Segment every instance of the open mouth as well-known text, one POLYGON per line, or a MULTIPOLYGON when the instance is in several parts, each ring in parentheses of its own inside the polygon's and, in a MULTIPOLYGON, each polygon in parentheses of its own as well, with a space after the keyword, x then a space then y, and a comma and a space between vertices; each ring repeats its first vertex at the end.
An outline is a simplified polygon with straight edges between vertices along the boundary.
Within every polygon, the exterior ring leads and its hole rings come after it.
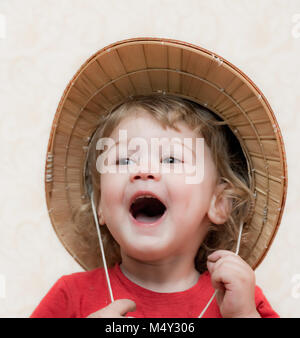
POLYGON ((156 198, 152 196, 140 196, 134 200, 130 207, 130 212, 133 217, 139 222, 144 223, 153 223, 155 222, 162 217, 166 210, 165 206, 161 201, 156 198))

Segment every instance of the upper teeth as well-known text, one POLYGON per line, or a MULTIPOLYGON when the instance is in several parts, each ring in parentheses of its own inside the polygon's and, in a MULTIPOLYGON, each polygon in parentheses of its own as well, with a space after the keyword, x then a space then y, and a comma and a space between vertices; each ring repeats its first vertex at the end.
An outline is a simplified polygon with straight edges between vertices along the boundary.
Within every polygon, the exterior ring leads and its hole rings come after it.
POLYGON ((144 198, 156 198, 154 196, 150 195, 140 195, 142 196, 138 196, 135 200, 136 202, 137 199, 144 198))

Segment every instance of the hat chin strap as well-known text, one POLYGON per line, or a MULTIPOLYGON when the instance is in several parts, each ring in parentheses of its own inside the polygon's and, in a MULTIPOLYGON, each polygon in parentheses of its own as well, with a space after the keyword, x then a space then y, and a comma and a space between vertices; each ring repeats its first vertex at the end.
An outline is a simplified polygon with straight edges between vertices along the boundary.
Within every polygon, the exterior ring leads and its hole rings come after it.
POLYGON ((107 283, 109 290, 111 301, 112 302, 114 302, 114 299, 111 286, 110 280, 107 267, 106 260, 104 252, 103 244, 101 235, 100 230, 100 228, 97 215, 96 210, 94 203, 94 195, 92 190, 91 195, 91 201, 93 213, 96 225, 97 232, 99 241, 100 249, 101 249, 102 259, 105 271, 107 283))
MULTIPOLYGON (((91 193, 91 201, 93 213, 96 225, 98 238, 101 251, 103 264, 104 266, 107 283, 109 290, 111 301, 112 302, 114 302, 114 298, 113 295, 109 276, 104 251, 101 234, 100 232, 100 228, 97 215, 93 197, 93 190, 91 193)), ((239 232, 235 255, 238 255, 240 247, 241 238, 243 227, 243 221, 241 221, 239 229, 239 232)), ((215 290, 214 294, 212 296, 205 307, 202 311, 198 318, 202 318, 212 301, 215 297, 218 291, 219 290, 215 290)))

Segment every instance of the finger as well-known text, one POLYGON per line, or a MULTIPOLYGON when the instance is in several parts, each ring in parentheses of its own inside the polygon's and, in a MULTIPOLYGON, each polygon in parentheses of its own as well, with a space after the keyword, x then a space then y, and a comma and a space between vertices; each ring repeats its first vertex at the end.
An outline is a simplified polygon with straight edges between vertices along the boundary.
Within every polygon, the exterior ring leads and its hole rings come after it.
POLYGON ((217 292, 216 293, 216 299, 219 306, 223 301, 225 294, 225 289, 223 285, 220 285, 217 289, 216 287, 217 292))
POLYGON ((212 264, 211 271, 213 272, 217 269, 229 269, 232 273, 236 272, 236 274, 238 274, 239 279, 243 279, 244 276, 247 276, 254 273, 253 270, 248 263, 243 260, 240 256, 234 255, 228 255, 221 258, 215 262, 212 262, 208 261, 212 264))
POLYGON ((231 291, 234 289, 239 289, 243 287, 247 281, 247 274, 238 266, 234 263, 230 262, 227 261, 220 264, 218 268, 216 268, 211 276, 211 278, 212 284, 214 288, 219 288, 221 284, 227 291, 231 291), (245 280, 245 282, 242 281, 245 280))
POLYGON ((220 289, 222 290, 226 290, 226 285, 228 282, 227 278, 226 273, 224 275, 224 272, 219 270, 217 270, 213 272, 211 276, 211 283, 214 289, 216 290, 220 289))
POLYGON ((218 269, 225 263, 231 263, 238 266, 242 266, 241 262, 240 261, 240 257, 239 257, 235 255, 226 255, 219 258, 219 259, 214 261, 208 260, 207 261, 207 267, 210 274, 214 274, 212 273, 217 269, 218 269))
POLYGON ((215 263, 213 262, 207 261, 207 267, 208 271, 210 274, 211 276, 213 274, 215 263))
POLYGON ((207 259, 212 262, 215 262, 221 258, 229 256, 238 256, 236 255, 232 251, 226 250, 217 250, 208 256, 207 259))
POLYGON ((133 301, 129 299, 118 299, 109 305, 109 311, 115 312, 120 314, 122 316, 126 314, 127 312, 131 312, 136 310, 136 303, 133 301))

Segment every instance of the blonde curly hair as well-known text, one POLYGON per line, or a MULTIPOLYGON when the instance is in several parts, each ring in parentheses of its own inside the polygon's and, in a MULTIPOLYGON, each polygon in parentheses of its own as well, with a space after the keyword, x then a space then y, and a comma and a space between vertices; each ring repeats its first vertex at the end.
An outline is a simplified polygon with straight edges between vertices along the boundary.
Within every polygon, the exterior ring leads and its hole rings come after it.
MULTIPOLYGON (((96 160, 102 151, 96 150, 96 143, 99 138, 109 137, 113 131, 132 108, 141 108, 151 114, 163 127, 167 126, 176 130, 176 122, 185 122, 197 135, 201 135, 210 149, 211 153, 218 175, 219 183, 227 183, 225 188, 222 192, 222 196, 229 199, 231 207, 230 215, 225 223, 216 225, 211 223, 206 237, 198 250, 195 260, 195 267, 201 273, 207 269, 206 264, 207 256, 217 249, 234 250, 236 246, 240 224, 243 223, 243 233, 240 252, 242 257, 246 250, 248 220, 254 205, 253 193, 250 188, 250 178, 246 161, 239 142, 226 124, 214 113, 198 104, 185 99, 170 95, 151 94, 131 97, 103 117, 99 127, 93 135, 87 160, 86 179, 93 186, 95 206, 98 206, 101 192, 100 181, 100 175, 96 168, 96 160)), ((77 226, 77 231, 83 237, 89 251, 99 252, 96 228, 93 221, 91 202, 89 201, 76 211, 74 219, 77 226)), ((110 233, 106 225, 101 227, 101 235, 107 263, 109 267, 121 262, 120 247, 110 233)))

